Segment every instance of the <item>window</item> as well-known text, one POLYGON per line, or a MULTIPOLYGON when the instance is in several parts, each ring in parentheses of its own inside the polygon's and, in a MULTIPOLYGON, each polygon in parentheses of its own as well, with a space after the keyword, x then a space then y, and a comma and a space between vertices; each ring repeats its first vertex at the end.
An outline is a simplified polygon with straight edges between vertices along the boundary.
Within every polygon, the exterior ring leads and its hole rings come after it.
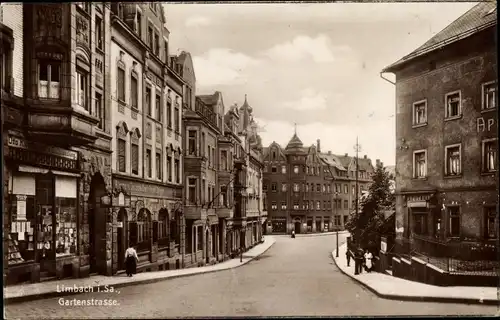
POLYGON ((156 97, 156 102, 155 106, 156 110, 156 120, 157 120, 161 122, 162 120, 162 115, 161 100, 160 95, 157 94, 156 97))
POLYGON ((156 165, 157 179, 161 180, 162 178, 162 168, 161 153, 156 152, 156 162, 155 160, 156 165))
POLYGON ((349 205, 348 200, 344 200, 344 209, 349 209, 349 205))
POLYGON ((455 118, 461 116, 461 97, 460 90, 456 92, 446 94, 445 98, 446 104, 445 114, 445 118, 455 118))
POLYGON ((172 104, 170 100, 168 100, 167 103, 167 124, 168 128, 172 128, 172 104))
POLYGON ((497 90, 497 82, 495 81, 496 82, 491 82, 483 84, 482 87, 482 110, 491 110, 496 108, 497 90))
POLYGON ((309 201, 305 201, 304 205, 306 210, 309 210, 309 201))
MULTIPOLYGON (((169 182, 172 182, 172 159, 171 157, 167 155, 166 159, 167 159, 166 166, 166 172, 168 179, 169 182)), ((168 147, 167 149, 167 153, 168 155, 168 147)))
POLYGON ((450 237, 459 237, 460 235, 460 212, 459 207, 448 207, 449 224, 449 228, 448 232, 450 237))
POLYGON ((326 185, 323 184, 322 187, 322 192, 325 193, 326 193, 326 185))
POLYGON ((271 206, 272 210, 277 210, 277 203, 276 202, 272 202, 271 206))
POLYGON ((294 184, 294 192, 299 192, 299 184, 295 183, 294 184))
POLYGON ((486 207, 484 208, 485 212, 485 238, 488 239, 496 239, 498 236, 498 216, 496 211, 496 207, 492 206, 493 207, 486 207))
POLYGON ((425 150, 420 150, 422 151, 415 151, 413 156, 414 160, 414 178, 425 178, 427 174, 426 161, 427 163, 427 155, 425 150))
POLYGON ((341 225, 341 216, 337 215, 335 216, 334 217, 334 225, 339 226, 341 225))
POLYGON ((122 139, 118 139, 117 141, 118 145, 118 171, 121 172, 125 172, 126 170, 126 141, 122 139))
POLYGON ((299 168, 296 164, 294 167, 294 173, 297 174, 299 173, 299 168))
POLYGON ((277 183, 273 182, 271 186, 271 188, 272 192, 276 192, 277 190, 277 183))
POLYGON ((105 130, 105 114, 104 105, 102 100, 102 96, 101 94, 96 92, 95 95, 95 111, 94 113, 99 120, 98 124, 97 125, 99 129, 104 130, 105 130))
POLYGON ((273 166, 271 169, 272 174, 273 173, 276 173, 277 172, 277 168, 273 166))
POLYGON ((154 52, 158 57, 160 53, 160 45, 158 33, 157 35, 155 32, 154 37, 154 52))
POLYGON ((164 63, 168 63, 168 42, 166 41, 164 41, 164 63))
POLYGON ((427 102, 428 101, 424 100, 423 101, 415 102, 413 105, 413 125, 415 126, 422 125, 427 123, 427 102))
POLYGON ((299 201, 294 201, 294 210, 299 210, 299 201))
POLYGON ((153 30, 151 26, 148 27, 147 42, 148 46, 152 49, 153 49, 153 45, 154 41, 153 36, 154 36, 153 34, 153 30))
POLYGON ((96 39, 95 40, 97 48, 102 50, 103 48, 103 43, 102 24, 102 20, 100 17, 96 16, 95 17, 95 35, 96 39))
MULTIPOLYGON (((201 156, 205 156, 205 134, 203 131, 201 134, 201 156)), ((210 158, 209 156, 208 158, 210 158)))
POLYGON ((262 191, 265 192, 267 191, 267 184, 263 184, 262 187, 262 191))
POLYGON ((9 87, 10 78, 9 69, 9 58, 8 53, 4 52, 0 52, 0 59, 1 57, 0 66, 0 84, 2 89, 7 90, 9 87))
POLYGON ((281 210, 286 210, 287 208, 286 202, 281 202, 281 210))
POLYGON ((281 168, 281 170, 282 174, 286 174, 286 166, 282 165, 281 168))
POLYGON ((316 192, 321 192, 321 185, 320 184, 316 184, 316 192))
POLYGON ((118 68, 117 72, 118 76, 118 100, 124 102, 125 102, 125 70, 119 67, 118 68))
POLYGON ((282 183, 282 190, 280 191, 285 192, 287 191, 287 184, 286 183, 282 183))
POLYGON ((458 175, 461 173, 461 149, 460 145, 456 145, 452 146, 446 146, 445 149, 445 157, 446 161, 445 174, 449 176, 453 176, 458 175))
POLYGON ((227 161, 227 152, 226 150, 222 150, 221 153, 221 170, 227 171, 228 170, 227 161))
POLYGON ((194 178, 189 178, 188 181, 188 199, 191 204, 195 204, 196 202, 196 179, 194 178))
POLYGON ((305 191, 308 192, 309 192, 309 184, 306 184, 305 191))
POLYGON ((352 195, 356 195, 356 190, 355 186, 352 186, 352 195))
POLYGON ((344 193, 347 194, 348 192, 348 185, 346 184, 344 184, 344 193))
POLYGON ((189 131, 188 144, 188 151, 190 155, 195 155, 196 153, 196 131, 192 130, 189 131))
POLYGON ((176 183, 179 184, 180 182, 181 177, 180 168, 180 161, 179 159, 175 159, 174 162, 174 168, 176 179, 176 183))
POLYGON ((486 172, 493 172, 497 170, 498 156, 498 143, 497 145, 498 140, 495 138, 496 139, 492 139, 483 141, 483 152, 482 150, 483 157, 483 171, 486 172))
POLYGON ((151 150, 148 149, 147 151, 146 149, 145 169, 146 168, 147 177, 151 178, 152 176, 152 167, 151 163, 152 159, 151 160, 152 153, 151 155, 151 150))
POLYGON ((175 129, 174 127, 175 132, 180 132, 180 116, 179 109, 176 105, 175 110, 174 117, 175 129))
POLYGON ((132 74, 131 79, 131 108, 136 109, 138 109, 138 83, 137 78, 135 74, 132 74))
POLYGON ((316 201, 316 210, 321 210, 321 202, 320 201, 316 201))
POLYGON ((76 75, 76 93, 77 105, 87 111, 91 111, 90 110, 88 102, 88 87, 89 89, 88 80, 88 74, 85 72, 81 70, 77 70, 76 75))
POLYGON ((427 229, 428 231, 427 224, 428 224, 427 219, 428 213, 426 208, 414 207, 415 208, 411 208, 412 220, 412 231, 414 234, 421 235, 427 235, 427 229))
POLYGON ((137 11, 136 14, 136 20, 137 18, 136 25, 136 31, 140 38, 142 38, 142 15, 140 11, 137 11))
POLYGON ((40 98, 59 99, 60 97, 60 70, 61 64, 59 61, 49 60, 39 60, 39 75, 38 94, 40 98))
POLYGON ((152 91, 150 87, 146 88, 146 92, 145 99, 146 97, 145 106, 145 110, 146 114, 150 116, 152 115, 151 111, 151 99, 152 91))
POLYGON ((131 160, 132 174, 138 175, 139 173, 139 148, 138 144, 131 144, 131 160))
POLYGON ((329 185, 327 185, 327 193, 331 193, 331 186, 329 185))

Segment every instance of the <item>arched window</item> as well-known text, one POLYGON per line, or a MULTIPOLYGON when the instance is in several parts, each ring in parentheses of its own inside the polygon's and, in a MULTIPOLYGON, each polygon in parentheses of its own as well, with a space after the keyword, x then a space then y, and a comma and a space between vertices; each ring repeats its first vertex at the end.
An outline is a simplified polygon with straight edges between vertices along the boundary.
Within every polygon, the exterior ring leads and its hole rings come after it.
POLYGON ((150 249, 151 231, 150 233, 151 219, 151 215, 148 210, 143 208, 139 212, 137 216, 137 220, 130 223, 130 243, 133 245, 137 245, 137 251, 146 251, 150 249))
POLYGON ((158 221, 158 246, 159 248, 168 247, 169 243, 169 234, 168 230, 169 224, 169 215, 167 209, 162 208, 159 212, 158 221))

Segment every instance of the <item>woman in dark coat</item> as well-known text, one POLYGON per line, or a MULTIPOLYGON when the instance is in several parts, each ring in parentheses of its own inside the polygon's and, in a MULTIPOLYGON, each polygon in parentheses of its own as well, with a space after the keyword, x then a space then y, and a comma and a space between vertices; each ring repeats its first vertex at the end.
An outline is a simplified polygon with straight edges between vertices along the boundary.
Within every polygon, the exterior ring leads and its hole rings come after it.
POLYGON ((127 276, 132 277, 132 275, 136 273, 137 261, 138 263, 139 259, 136 251, 134 247, 132 246, 126 250, 125 255, 125 264, 127 276))

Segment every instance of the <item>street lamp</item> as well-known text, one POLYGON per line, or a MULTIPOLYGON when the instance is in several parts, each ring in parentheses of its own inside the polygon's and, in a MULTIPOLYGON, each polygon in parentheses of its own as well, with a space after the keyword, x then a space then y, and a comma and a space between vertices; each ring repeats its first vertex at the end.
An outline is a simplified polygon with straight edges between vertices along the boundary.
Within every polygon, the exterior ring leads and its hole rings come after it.
MULTIPOLYGON (((337 225, 336 232, 336 256, 338 259, 339 255, 339 246, 338 231, 338 227, 337 225)), ((335 191, 335 215, 334 219, 336 219, 337 215, 337 201, 338 193, 339 192, 335 191)))

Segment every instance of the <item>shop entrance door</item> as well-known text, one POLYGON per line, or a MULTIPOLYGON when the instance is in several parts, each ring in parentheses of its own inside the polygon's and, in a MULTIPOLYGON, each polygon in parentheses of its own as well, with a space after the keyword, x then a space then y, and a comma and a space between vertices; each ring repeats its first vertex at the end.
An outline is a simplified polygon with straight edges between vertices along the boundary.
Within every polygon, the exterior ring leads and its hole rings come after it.
POLYGON ((300 233, 301 222, 300 221, 296 221, 295 224, 295 233, 298 234, 300 233))
POLYGON ((106 266, 105 256, 106 252, 106 210, 101 205, 101 197, 106 194, 104 180, 100 173, 96 173, 93 177, 91 182, 89 200, 89 210, 88 214, 89 232, 89 274, 98 273, 104 273, 103 265, 106 266))
POLYGON ((127 214, 126 210, 122 208, 118 214, 117 220, 118 224, 117 229, 117 253, 118 255, 117 260, 118 270, 125 270, 125 252, 128 246, 126 234, 127 234, 126 229, 128 219, 127 218, 127 214))
POLYGON ((56 275, 55 252, 55 211, 55 207, 54 203, 55 199, 55 188, 53 175, 45 174, 36 178, 36 193, 38 208, 37 216, 38 224, 37 236, 38 250, 40 265, 40 280, 42 281, 50 279, 56 275))

